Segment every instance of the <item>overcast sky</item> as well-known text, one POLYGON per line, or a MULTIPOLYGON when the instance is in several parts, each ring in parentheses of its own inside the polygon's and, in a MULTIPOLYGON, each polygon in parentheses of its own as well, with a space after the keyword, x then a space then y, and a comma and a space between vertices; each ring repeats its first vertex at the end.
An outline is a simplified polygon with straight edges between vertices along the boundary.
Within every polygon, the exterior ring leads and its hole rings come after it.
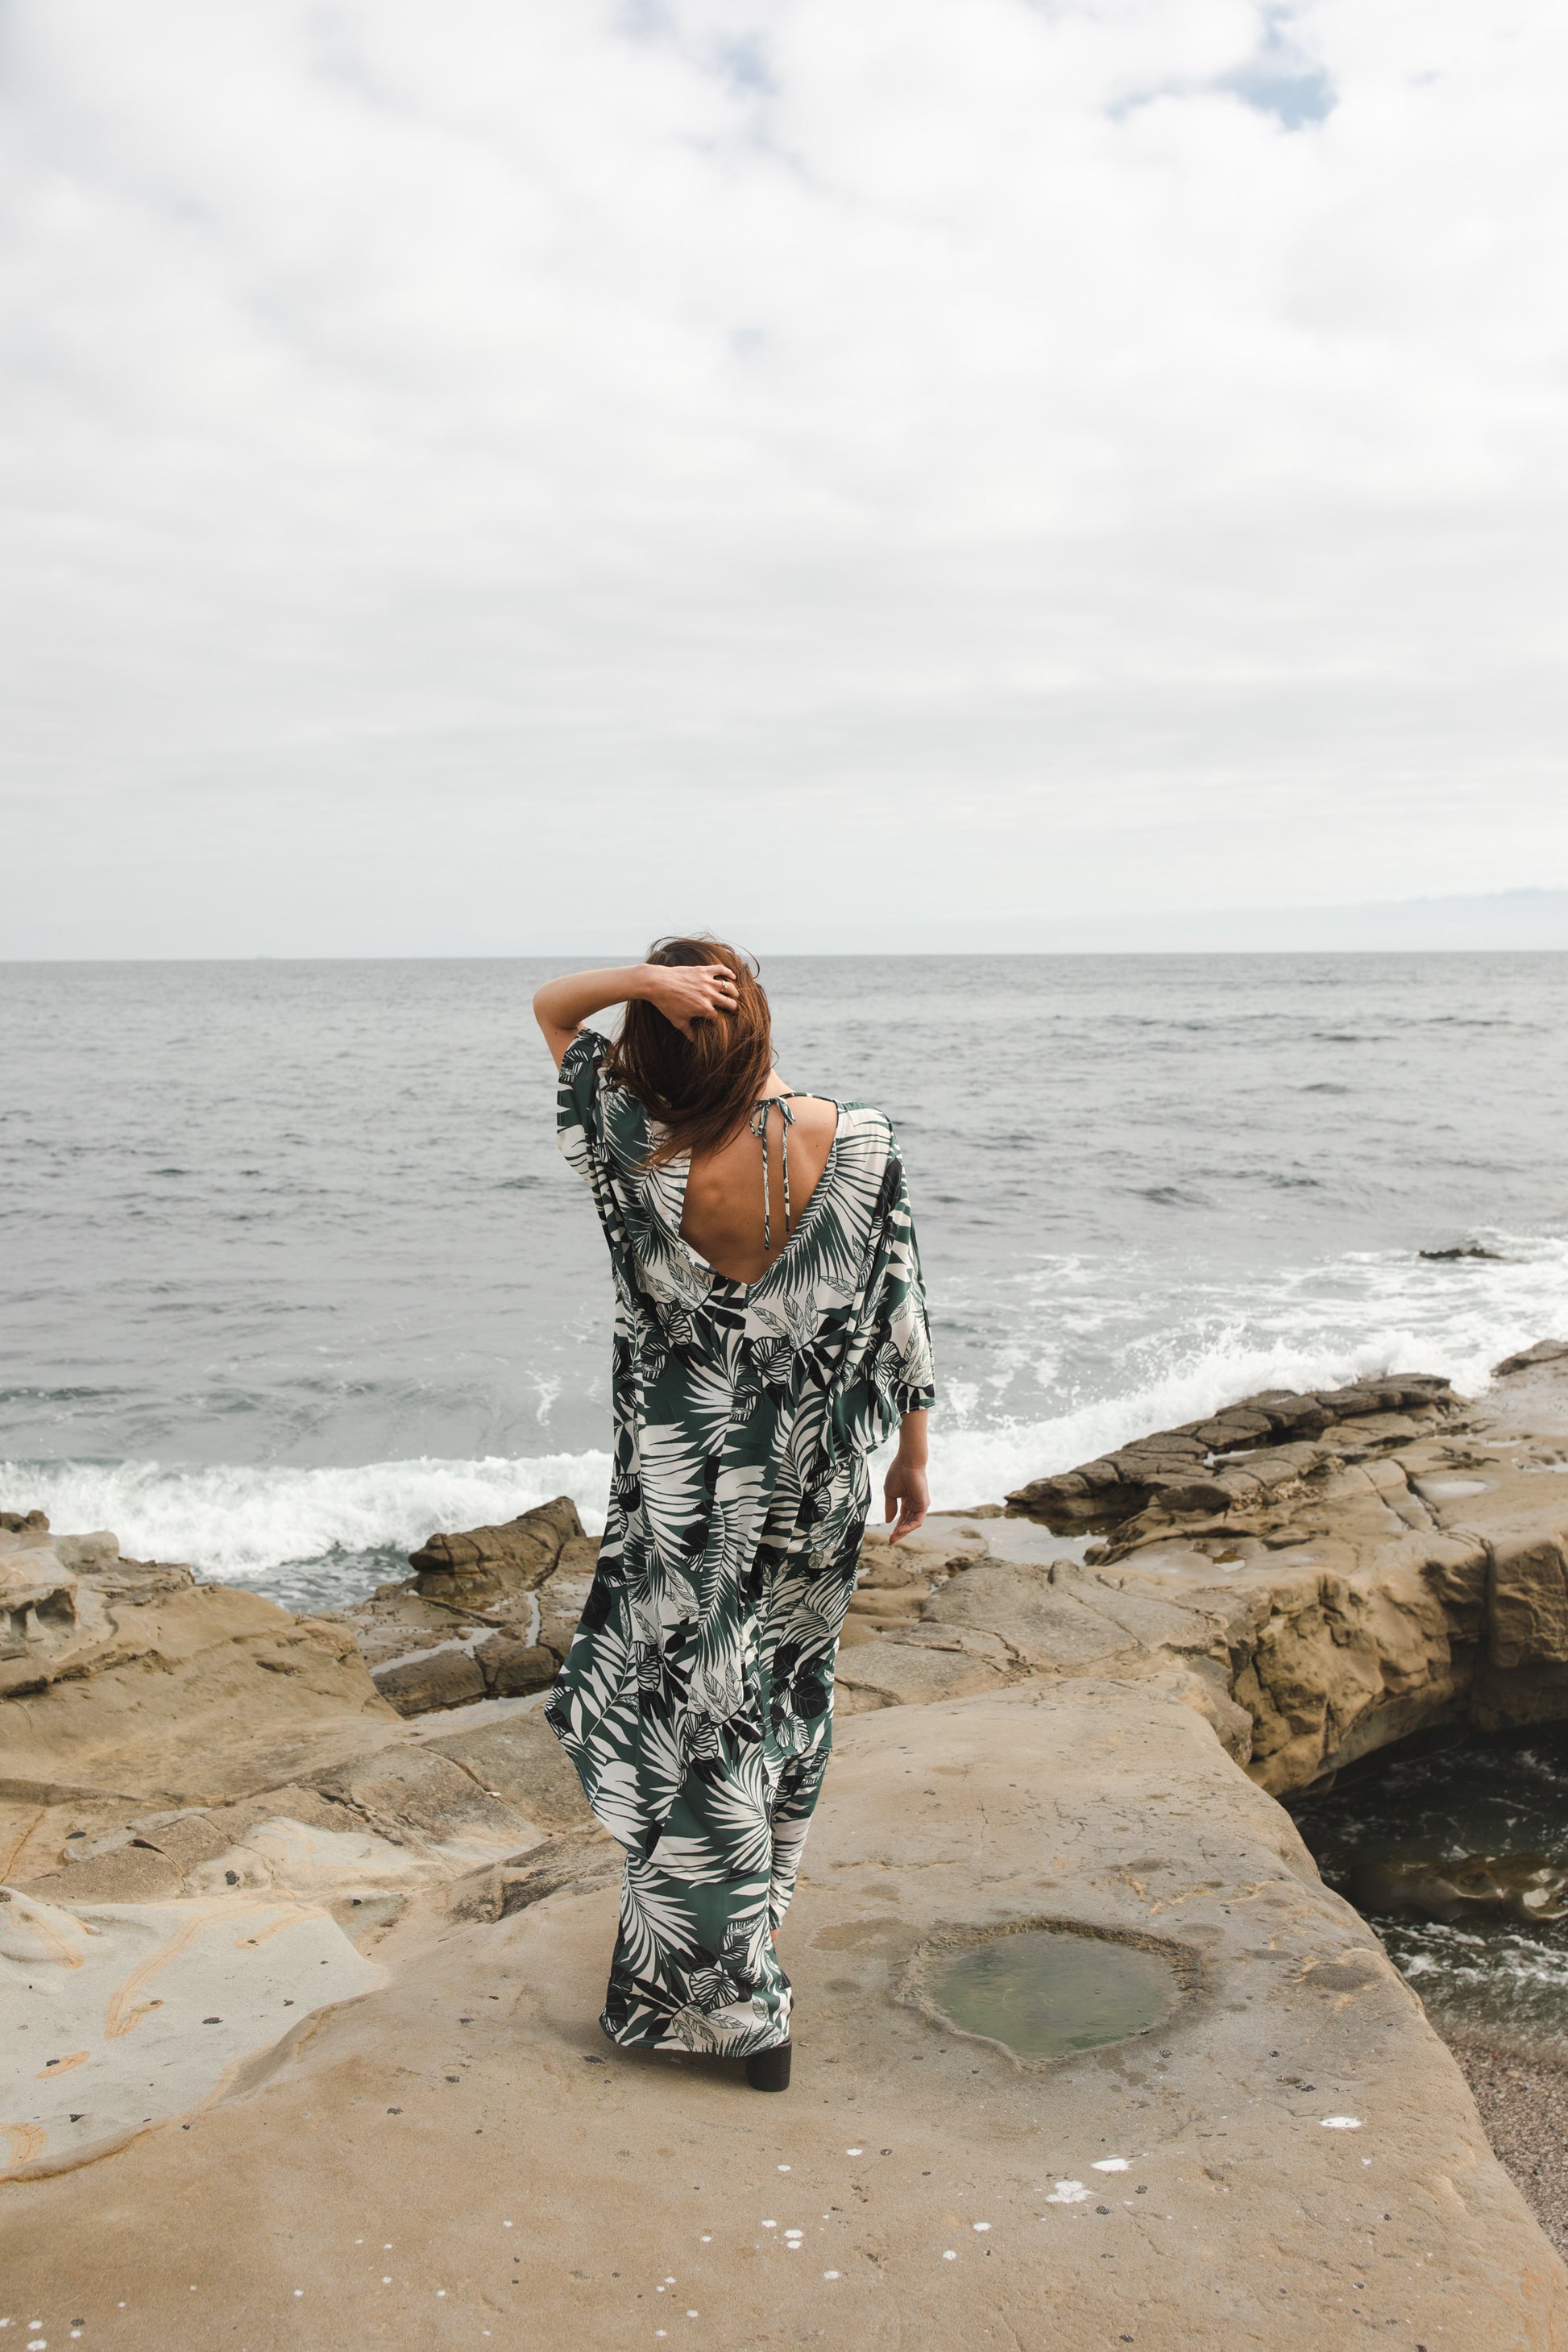
POLYGON ((0 649, 8 675, 5 955, 630 951, 652 930, 705 922, 764 947, 890 945, 967 927, 1194 907, 1305 906, 1568 884, 1563 688, 1568 11, 1551 0, 10 0, 0 61, 5 307, 0 649))

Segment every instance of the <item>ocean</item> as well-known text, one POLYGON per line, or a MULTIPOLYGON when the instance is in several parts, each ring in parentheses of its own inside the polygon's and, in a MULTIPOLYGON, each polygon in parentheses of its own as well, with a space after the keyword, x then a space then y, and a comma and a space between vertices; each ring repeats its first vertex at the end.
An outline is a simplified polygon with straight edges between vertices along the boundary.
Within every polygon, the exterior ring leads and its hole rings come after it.
MULTIPOLYGON (((335 1605, 392 1574, 431 1530, 497 1520, 562 1491, 598 1527, 607 1473, 610 1276, 589 1198, 553 1148, 553 1074, 529 1011, 532 989, 558 962, 482 961, 0 964, 0 1504, 47 1509, 57 1527, 114 1529, 128 1554, 177 1559, 300 1606, 335 1605)), ((783 957, 763 960, 784 1075, 796 1087, 881 1105, 900 1130, 924 1262, 938 1362, 932 1499, 961 1507, 1264 1385, 1321 1385, 1385 1369, 1438 1371, 1472 1391, 1505 1351, 1568 1328, 1568 954, 783 957), (1465 1244, 1492 1255, 1438 1263, 1419 1254, 1465 1244)))

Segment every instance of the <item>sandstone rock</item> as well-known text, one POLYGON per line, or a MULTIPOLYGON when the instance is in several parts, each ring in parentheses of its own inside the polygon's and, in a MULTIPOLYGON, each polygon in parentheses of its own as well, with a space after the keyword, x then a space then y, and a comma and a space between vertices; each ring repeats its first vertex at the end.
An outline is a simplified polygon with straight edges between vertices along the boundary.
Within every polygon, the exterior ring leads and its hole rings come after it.
POLYGON ((240 1840, 209 1860, 186 1870, 185 1892, 205 1896, 232 1884, 269 1885, 325 1900, 340 1920, 368 1904, 400 1895, 434 1879, 442 1884, 445 1874, 430 1872, 423 1856, 360 1828, 326 1827, 285 1814, 259 1820, 247 1826, 240 1840))
POLYGON ((1507 1536, 1490 1547, 1491 1572, 1489 1615, 1489 1664, 1505 1673, 1520 1667, 1568 1667, 1568 1524, 1525 1537, 1507 1536))
POLYGON ((331 1622, 350 1633, 378 1685, 405 1716, 467 1704, 481 1696, 513 1696, 543 1688, 553 1677, 577 1623, 597 1553, 597 1539, 576 1538, 563 1544, 556 1564, 539 1587, 491 1594, 489 1598, 458 1597, 456 1582, 445 1599, 432 1597, 417 1577, 385 1584, 354 1607, 331 1614, 331 1622), (459 1650, 468 1653, 482 1679, 482 1689, 463 1666, 430 1665, 433 1654, 459 1650), (547 1612, 558 1648, 553 1654, 542 1651, 540 1633, 547 1612), (393 1666, 407 1666, 407 1674, 388 1675, 393 1666))
MULTIPOLYGON (((0 1654, 9 1663, 65 1647, 78 1633, 78 1576, 63 1564, 53 1547, 13 1550, 0 1558, 0 1654)), ((33 1678, 25 1667, 7 1677, 11 1687, 33 1678)))
POLYGON ((487 1679, 475 1655, 465 1646, 452 1644, 379 1666, 372 1672, 376 1690, 405 1717, 467 1705, 487 1695, 487 1679))
POLYGON ((368 1924, 353 1915, 371 1911, 379 1925, 413 1888, 442 1883, 471 1866, 474 1856, 543 1838, 526 1812, 513 1804, 475 1811, 472 1771, 422 1769, 416 1749, 410 1771, 327 1775, 323 1789, 295 1784, 234 1805, 142 1814, 119 1826, 68 1841, 55 1868, 19 1882, 22 1891, 45 1902, 127 1902, 219 1895, 235 1887, 275 1886, 321 1901, 357 1934, 368 1924))
MULTIPOLYGON (((1180 1481, 1173 1480, 1164 1483, 1157 1497, 1164 1509, 1171 1513, 1207 1517, 1225 1513, 1246 1494, 1245 1488, 1213 1477, 1196 1477, 1180 1481)), ((1145 1486, 1141 1490, 1152 1497, 1155 1490, 1145 1486)))
POLYGON ((176 1897, 184 1892, 184 1874, 177 1862, 164 1855, 150 1839, 128 1834, 109 1850, 86 1858, 68 1874, 56 1874, 21 1884, 25 1892, 47 1899, 68 1894, 60 1883, 61 1876, 69 1876, 68 1897, 85 1902, 121 1904, 160 1902, 176 1897))
POLYGON ((358 1828, 343 1828, 344 1807, 326 1803, 314 1790, 291 1790, 286 1801, 313 1817, 309 1822, 268 1809, 268 1804, 241 1804, 142 1816, 127 1826, 66 1848, 66 1866, 25 1885, 25 1894, 60 1903, 133 1903, 187 1895, 220 1895, 232 1886, 281 1886, 329 1899, 446 1876, 423 1855, 358 1828))
MULTIPOLYGON (((147 1577, 132 1578, 130 1594, 101 1607, 97 1588, 134 1570, 101 1540, 88 1548, 106 1566, 76 1580, 99 1613, 94 1627, 67 1625, 66 1673, 40 1643, 29 1643, 21 1692, 0 1703, 0 1869, 35 1887, 66 1871, 81 1898, 144 1902, 279 1880, 253 1842, 258 1821, 288 1819, 290 1838, 330 1836, 323 1852, 341 1871, 351 1850, 330 1837, 371 1838, 428 1881, 539 1838, 587 1818, 575 1776, 543 1722, 470 1726, 473 1745, 444 1756, 432 1740, 409 1752, 399 1718, 360 1660, 353 1616, 297 1620, 255 1594, 147 1577)), ((400 1708, 447 1707, 546 1683, 557 1662, 545 1649, 488 1635, 481 1622, 467 1639, 432 1646, 427 1622, 402 1629, 425 1643, 424 1656, 391 1662, 380 1674, 400 1708)), ((14 1536, 4 1567, 14 1591, 47 1599, 64 1574, 47 1540, 32 1545, 14 1536)), ((416 1595, 393 1602, 427 1621, 432 1611, 416 1595)), ((310 1882, 336 1905, 323 1862, 310 1882)), ((358 1911, 369 1899, 357 1892, 342 1899, 358 1911)), ((574 1564, 591 1566, 595 1547, 585 1546, 574 1564)))
POLYGON ((399 1586, 383 1588, 377 1595, 351 1611, 335 1612, 335 1620, 353 1633, 357 1648, 374 1675, 379 1668, 437 1647, 451 1640, 475 1637, 489 1627, 489 1612, 462 1612, 442 1603, 427 1601, 418 1591, 416 1580, 411 1578, 399 1586))
POLYGON ((918 1556, 908 1553, 903 1546, 890 1547, 884 1543, 874 1547, 868 1543, 862 1546, 861 1564, 857 1580, 856 1595, 868 1592, 889 1593, 908 1590, 930 1591, 930 1570, 922 1571, 918 1556))
MULTIPOLYGON (((411 1662, 456 1640, 469 1643, 492 1696, 542 1688, 552 1678, 575 1633, 596 1567, 599 1539, 575 1534, 551 1549, 573 1507, 563 1500, 514 1524, 524 1532, 510 1551, 511 1567, 496 1552, 488 1581, 428 1573, 380 1587, 369 1600, 341 1614, 374 1674, 398 1661, 411 1662), (525 1573, 517 1564, 531 1545, 525 1573)), ((458 1552, 471 1542, 485 1547, 498 1535, 510 1539, 510 1530, 479 1529, 439 1540, 458 1552)))
POLYGON ((170 1593, 189 1590, 196 1580, 188 1565, 132 1559, 117 1557, 100 1563, 90 1574, 90 1591, 110 1606, 139 1607, 170 1593))
MULTIPOLYGON (((1219 1457, 1205 1482, 1171 1481, 1091 1551, 1092 1572, 1060 1563, 1051 1571, 1057 1614, 1026 1601, 1034 1631, 1014 1621, 1023 1595, 1004 1592, 994 1563, 972 1570, 923 1614, 994 1627, 1033 1672, 1103 1671, 1067 1600, 1133 1637, 1113 1664, 1124 1675, 1159 1671, 1161 1659, 1203 1657, 1251 1721, 1249 1771, 1271 1790, 1300 1787, 1376 1747, 1433 1724, 1468 1720, 1487 1728, 1568 1713, 1568 1525, 1552 1520, 1551 1493, 1527 1465, 1479 1449, 1440 1383, 1404 1377, 1302 1399, 1268 1396, 1253 1402, 1284 1430, 1321 1412, 1325 1432, 1219 1457), (1155 1598, 1189 1614, 1158 1618, 1142 1607, 1155 1598), (1216 1530, 1233 1530, 1221 1567, 1216 1530), (1122 1596, 1093 1589, 1094 1572, 1122 1596)), ((1130 1449, 1147 1481, 1154 1452, 1130 1449)))
POLYGON ((872 1620, 851 1611, 845 1618, 840 1633, 839 1648, 841 1653, 848 1648, 874 1641, 879 1638, 884 1629, 880 1621, 872 1620))
POLYGON ((430 1741, 417 1745, 393 1744, 314 1780, 321 1793, 395 1846, 426 1847, 451 1860, 491 1858, 508 1850, 519 1823, 503 1797, 430 1741))
MULTIPOLYGON (((1298 2260, 1264 2210, 1276 2176, 1294 2229, 1333 2204, 1316 2154, 1337 2137, 1289 2100, 1335 2066, 1333 2106, 1398 2139, 1412 2179, 1466 2185, 1419 2190, 1441 2215, 1466 2214, 1465 2321, 1501 2273, 1542 2281, 1511 2210, 1413 2004, 1355 1916, 1321 1891, 1294 1834, 1260 1790, 1297 1790, 1417 1727, 1568 1716, 1568 1382, 1552 1358, 1524 1387, 1462 1409, 1439 1382, 1401 1377, 1300 1398, 1271 1392, 1046 1484, 1103 1516, 1091 1566, 1056 1558, 1033 1517, 954 1517, 901 1561, 870 1543, 838 1663, 840 1749, 787 1933, 801 1937, 821 1901, 828 1917, 789 1961, 813 2020, 813 2063, 872 2070, 823 2077, 825 2097, 881 2100, 887 2144, 931 2147, 931 2106, 900 2107, 939 2049, 879 2043, 904 1964, 933 1933, 1070 1907, 1102 1931, 1185 1938, 1217 2033, 1170 2105, 1168 2142, 1191 2152, 1195 2099, 1212 2091, 1201 2215, 1206 2253, 1218 2212, 1262 2231, 1235 2248, 1235 2336, 1311 2352, 1341 2315, 1337 2237, 1300 2265, 1300 2312, 1245 2301, 1257 2265, 1298 2260), (1260 2168, 1234 2211, 1215 2202, 1239 2160, 1260 2168), (859 2038, 836 2049, 836 2015, 859 2038)), ((409 2058, 437 2008, 473 2025, 504 1987, 494 1954, 527 1949, 527 2002, 508 2001, 504 2064, 516 2066, 520 2034, 561 2037, 562 2000, 595 2008, 621 1854, 588 1818, 574 1772, 531 1701, 472 1697, 473 1716, 443 1730, 440 1713, 405 1722, 376 1695, 356 1644, 377 1651, 378 1679, 446 1658, 488 1690, 547 1671, 574 1628, 597 1549, 559 1519, 508 1568, 483 1530, 489 1596, 401 1585, 330 1620, 302 1621, 216 1587, 153 1591, 109 1552, 77 1575, 79 1620, 28 1695, 0 1702, 0 1818, 35 1897, 184 1906, 237 1895, 321 1906, 403 1970, 369 2042, 342 2043, 355 2117, 375 2064, 409 2065, 425 2132, 468 2077, 449 2049, 409 2058), (461 1984, 450 1977, 467 1937, 497 1937, 461 1984)), ((1105 2147, 1105 2084, 1126 2087, 1129 2143, 1150 2150, 1169 2084, 1147 2045, 1082 2063, 1094 2097, 1075 2126, 1087 2147, 1105 2147)), ((1096 2250, 1062 2236, 1040 2325, 1103 2332, 1096 2250)), ((1119 2264, 1118 2315, 1137 2307, 1139 2340, 1164 2352, 1187 2344, 1195 2291, 1128 2297, 1119 2264)), ((5 1531, 0 1573, 44 1573, 57 1539, 39 1528, 5 1531)), ((973 2042, 953 2074, 967 2121, 922 2181, 973 2158, 973 2042)), ((1547 2347, 1557 2323, 1542 2285, 1531 2311, 1509 2340, 1547 2347)), ((528 2076, 530 2118, 563 2074, 553 2055, 528 2076)), ((500 2098, 461 2128, 492 2142, 512 2106, 500 2098)), ((987 2159, 1008 2144, 987 2078, 987 2159)), ((265 2197, 279 2194, 279 2168, 249 2166, 265 2197)), ((310 2116, 328 2111, 325 2077, 310 2074, 310 2116)), ((219 2138, 236 2110, 218 2103, 202 2125, 219 2138)), ((614 2061, 641 2083, 656 2062, 614 2061)))
POLYGON ((561 1664, 556 1653, 541 1643, 531 1643, 502 1636, 492 1639, 477 1647, 472 1655, 482 1672, 486 1694, 491 1696, 521 1696, 545 1688, 552 1682, 561 1664))
POLYGON ((858 1585, 893 1588, 910 1580, 958 1571, 988 1554, 989 1533, 980 1521, 957 1515, 935 1515, 922 1528, 895 1545, 889 1543, 884 1531, 873 1528, 863 1538, 858 1580, 858 1585))
MULTIPOLYGON (((155 1901, 193 1891, 193 1876, 230 1850, 237 1837, 232 1812, 183 1808, 176 1811, 143 1815, 126 1826, 68 1848, 65 1872, 34 1881, 28 1890, 43 1897, 79 1903, 155 1901)), ((221 1892, 221 1885, 201 1890, 221 1892)))
POLYGON ((568 1578, 591 1580, 596 1568, 600 1539, 584 1535, 579 1527, 578 1531, 563 1543, 552 1573, 568 1578))
POLYGON ((1247 1505, 1305 1475, 1318 1457, 1313 1443, 1331 1430, 1337 1443, 1354 1436, 1357 1421, 1405 1410, 1436 1416, 1457 1410, 1458 1402, 1446 1381, 1424 1376, 1401 1376, 1336 1390, 1300 1394, 1266 1391, 1202 1422, 1135 1441, 1120 1451, 1062 1474, 1033 1481, 1007 1496, 1008 1509, 1036 1517, 1061 1535, 1089 1528, 1113 1528, 1156 1506, 1181 1514, 1221 1514, 1247 1505), (1245 1453, 1246 1462, 1230 1466, 1226 1457, 1245 1453))
POLYGON ((448 1916, 462 1921, 500 1921, 570 1886, 585 1889, 619 1877, 625 1857, 623 1849, 595 1822, 588 1826, 566 1831, 541 1846, 457 1882, 448 1892, 448 1916))
POLYGON ((582 1890, 620 1880, 626 1857, 623 1848, 595 1823, 593 1827, 566 1832, 501 1872, 498 1916, 505 1919, 569 1886, 582 1890))
POLYGON ((912 1580, 906 1587, 891 1591, 862 1588, 852 1594, 848 1605, 850 1613, 868 1618, 880 1624, 918 1620, 931 1592, 931 1585, 923 1580, 912 1580))
POLYGON ((1196 1425, 1192 1434, 1196 1445, 1218 1453, 1251 1445, 1267 1439, 1280 1425, 1279 1416, 1238 1407, 1226 1411, 1212 1421, 1196 1425))
POLYGON ((837 1704, 847 1702, 847 1713, 887 1706, 918 1706, 1001 1687, 1006 1676, 998 1664, 973 1655, 956 1643, 950 1648, 880 1636, 871 1644, 853 1646, 847 1657, 841 1653, 836 1676, 837 1704))
POLYGON ((1196 1601, 1185 1602, 1147 1590, 1121 1571, 1098 1570, 1060 1561, 1051 1567, 1048 1577, 1055 1592, 1071 1596, 1151 1651, 1164 1651, 1177 1657, 1204 1656, 1229 1664, 1226 1645, 1216 1614, 1196 1601))
POLYGON ((1075 1590, 1053 1584, 1050 1570, 1022 1563, 992 1560, 976 1567, 935 1595, 922 1613, 927 1624, 986 1630, 1000 1636, 1016 1660, 1026 1666, 1058 1673, 1109 1669, 1110 1662, 1143 1646, 1075 1590))
POLYGON ((560 1496, 499 1527, 483 1527, 458 1534, 435 1534, 410 1558, 422 1594, 461 1605, 477 1600, 532 1591, 555 1569, 564 1545, 584 1536, 576 1508, 568 1497, 560 1496))
POLYGON ((119 1560, 118 1538, 107 1530, 82 1535, 62 1535, 51 1538, 50 1548, 62 1565, 79 1573, 93 1572, 111 1566, 119 1560))
POLYGON ((504 1801, 514 1817, 555 1833, 592 1820, 575 1769, 540 1713, 531 1711, 508 1715, 502 1720, 432 1737, 426 1742, 426 1748, 452 1761, 483 1789, 504 1801))
POLYGON ((102 1623, 88 1638, 44 1655, 0 1664, 0 1780, 108 1791, 163 1803, 219 1801, 297 1777, 301 1768, 374 1742, 396 1717, 377 1693, 351 1641, 336 1629, 308 1626, 256 1593, 215 1586, 192 1586, 128 1609, 106 1603, 102 1623))
MULTIPOLYGON (((540 1878, 574 1857, 544 1847, 412 1907, 377 1949, 386 1974, 220 2093, 204 2072, 155 2111, 196 2127, 153 2130, 100 2168, 8 2184, 10 2308, 65 2309, 119 2328, 130 2352, 190 2336, 195 2305, 237 2343, 270 2342, 279 2311, 363 2304, 368 2217, 385 2216, 396 2243, 376 2326, 390 2352, 478 2333, 514 2301, 531 2336, 591 2352, 624 2347, 637 2276, 653 2320, 760 2345, 787 2326, 844 2344, 1005 2342, 1023 2352, 1086 2352, 1132 2333, 1142 2352, 1254 2344, 1271 2352, 1321 2352, 1359 2326, 1394 2341, 1548 2352, 1568 2334, 1563 2273, 1493 2158, 1457 2069, 1360 1918, 1323 1887, 1285 1814, 1236 1770, 1194 1710, 1150 1685, 1073 1679, 847 1721, 784 1938, 803 2026, 792 2096, 758 2100, 728 2066, 617 2053, 595 2021, 616 1912, 616 1851, 544 1894, 540 1878), (950 1936, 1004 1933, 1043 1920, 1179 1947, 1197 1984, 1158 2034, 1050 2061, 959 2035, 908 1997, 911 1979, 950 1936), (680 2164, 628 2165, 638 2130, 679 2151, 680 2164), (112 2282, 135 2278, 134 2315, 118 2315, 112 2282), (773 2242, 799 2228, 799 2254, 773 2242)), ((178 2019, 200 2059, 203 2014, 224 2011, 216 1998, 178 2019)))
POLYGON ((1239 1765, 1247 1765, 1252 1753, 1253 1718, 1230 1695, 1224 1673, 1206 1661, 1196 1661, 1185 1667, 1160 1667, 1146 1673, 1147 1685, 1172 1696, 1195 1711, 1211 1727, 1226 1753, 1239 1765))
POLYGON ((1552 1339, 1543 1339, 1505 1359, 1493 1368, 1493 1378, 1502 1378, 1568 1359, 1568 1342, 1552 1339))
POLYGON ((539 1618, 534 1639, 551 1651, 556 1659, 563 1661, 574 1639, 589 1593, 597 1561, 598 1543, 596 1538, 580 1538, 563 1546, 557 1566, 538 1588, 539 1618))
POLYGON ((90 2163, 197 2107, 216 2092, 244 2088, 243 2070, 320 2011, 366 1993, 383 1982, 383 1971, 359 1955, 337 1926, 317 1906, 243 1889, 194 1904, 129 1900, 106 1904, 49 1904, 12 1892, 0 1908, 0 1979, 11 2014, 35 2011, 28 2060, 6 2092, 6 2126, 0 2129, 0 2179, 13 2185, 90 2163))

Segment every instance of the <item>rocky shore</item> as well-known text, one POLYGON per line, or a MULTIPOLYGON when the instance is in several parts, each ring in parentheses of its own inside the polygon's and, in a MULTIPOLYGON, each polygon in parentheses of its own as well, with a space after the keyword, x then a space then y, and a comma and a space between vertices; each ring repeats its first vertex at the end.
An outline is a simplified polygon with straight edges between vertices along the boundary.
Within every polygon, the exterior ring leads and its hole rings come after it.
POLYGON ((620 1864, 538 1713, 592 1579, 596 1547, 563 1499, 500 1527, 431 1536, 400 1580, 344 1612, 303 1619, 174 1565, 123 1560, 112 1535, 58 1535, 24 1509, 0 1515, 0 1936, 10 2075, 0 2118, 0 2243, 13 2325, 36 2315, 50 2343, 372 2341, 395 2346, 542 2339, 606 2347, 680 2333, 716 2346, 842 2344, 1315 2347, 1358 2327, 1404 2345, 1568 2345, 1568 2278, 1525 2200, 1562 2241, 1562 2170, 1532 2140, 1563 2109, 1555 2075, 1485 2047, 1460 2052, 1505 2171, 1461 2071, 1359 1915, 1325 1887, 1279 1800, 1433 1725, 1499 1727, 1568 1717, 1568 1345, 1542 1342, 1468 1402, 1436 1379, 1398 1378, 1309 1395, 1266 1394, 929 1526, 897 1549, 868 1538, 839 1662, 837 1756, 783 1947, 802 2005, 795 2090, 760 2101, 714 2062, 608 2053, 595 2026, 620 1864), (1047 2057, 958 2027, 933 1989, 952 1952, 1062 1930, 1163 1958, 1172 1999, 1155 2025, 1047 2057))

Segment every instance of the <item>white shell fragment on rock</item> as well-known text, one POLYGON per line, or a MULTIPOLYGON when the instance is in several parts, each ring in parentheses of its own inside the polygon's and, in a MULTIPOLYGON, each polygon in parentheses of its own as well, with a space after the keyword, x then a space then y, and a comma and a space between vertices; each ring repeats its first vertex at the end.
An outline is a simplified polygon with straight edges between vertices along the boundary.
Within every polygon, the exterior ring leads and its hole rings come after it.
POLYGON ((1363 2128, 1362 2119, 1347 2116, 1333 2116, 1321 2119, 1321 2127, 1347 2130, 1363 2128))

